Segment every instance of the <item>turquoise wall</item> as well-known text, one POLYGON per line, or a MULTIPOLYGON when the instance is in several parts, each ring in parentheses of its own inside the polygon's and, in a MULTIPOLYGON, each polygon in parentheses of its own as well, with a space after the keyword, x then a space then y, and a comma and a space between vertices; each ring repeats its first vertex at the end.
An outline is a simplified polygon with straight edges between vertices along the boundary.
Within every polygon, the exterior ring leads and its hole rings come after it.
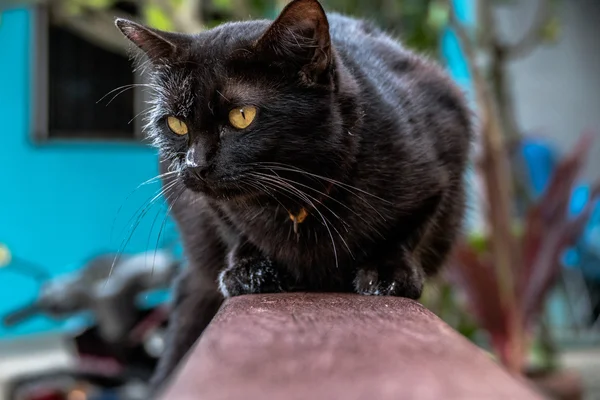
MULTIPOLYGON (((471 94, 471 78, 467 61, 461 48, 460 41, 456 34, 450 29, 446 29, 442 35, 441 44, 442 56, 447 65, 450 72, 455 81, 471 94)), ((467 29, 472 29, 476 22, 476 0, 453 0, 453 4, 457 18, 467 29)))
MULTIPOLYGON (((442 33, 441 44, 441 49, 442 57, 450 74, 465 92, 471 104, 473 111, 476 107, 469 66, 461 47, 460 40, 452 29, 447 29, 442 33)), ((465 221, 465 228, 471 232, 482 232, 484 224, 483 216, 478 194, 481 189, 476 179, 474 170, 471 168, 467 173, 469 208, 468 206, 465 221)), ((464 25, 467 30, 472 30, 476 24, 476 12, 477 0, 453 0, 457 19, 464 25)))
MULTIPOLYGON (((30 13, 26 10, 8 10, 0 15, 0 243, 6 244, 15 256, 41 265, 53 275, 63 274, 79 267, 89 257, 105 251, 117 251, 128 234, 129 220, 150 196, 159 189, 158 184, 144 186, 127 199, 129 194, 141 183, 157 175, 156 151, 140 144, 76 143, 63 143, 33 144, 30 135, 30 70, 33 62, 30 50, 30 13)), ((10 265, 0 270, 0 314, 33 300, 37 289, 37 283, 14 272, 18 265, 10 265)), ((164 204, 152 209, 137 229, 125 252, 144 251, 156 247, 156 237, 164 215, 164 204), (152 221, 158 211, 157 222, 151 234, 152 221)), ((0 326, 0 337, 21 333, 29 333, 57 327, 41 318, 8 332, 0 326)))

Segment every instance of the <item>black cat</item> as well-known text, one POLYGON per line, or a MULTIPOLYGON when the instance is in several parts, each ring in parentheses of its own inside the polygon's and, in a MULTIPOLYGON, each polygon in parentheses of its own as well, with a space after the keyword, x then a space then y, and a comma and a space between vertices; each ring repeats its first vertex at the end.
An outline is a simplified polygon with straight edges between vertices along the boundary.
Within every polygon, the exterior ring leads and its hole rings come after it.
POLYGON ((361 294, 403 296, 415 299, 421 295, 425 277, 436 272, 443 263, 460 228, 465 202, 464 177, 472 135, 471 117, 462 95, 439 66, 409 51, 369 23, 325 12, 316 0, 293 0, 274 22, 262 20, 226 24, 195 35, 161 32, 122 19, 115 22, 121 31, 146 54, 154 97, 146 128, 160 149, 164 186, 182 237, 189 265, 178 282, 168 348, 155 378, 155 385, 161 384, 205 328, 225 297, 254 293, 293 291, 354 291, 361 294))

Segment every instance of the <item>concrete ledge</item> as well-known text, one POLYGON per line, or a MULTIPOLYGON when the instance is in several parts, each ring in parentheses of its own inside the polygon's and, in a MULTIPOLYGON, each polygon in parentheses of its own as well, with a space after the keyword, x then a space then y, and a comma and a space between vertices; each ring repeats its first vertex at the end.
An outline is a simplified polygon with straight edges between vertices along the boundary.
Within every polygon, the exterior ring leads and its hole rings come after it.
POLYGON ((199 341, 163 396, 163 400, 220 400, 309 399, 313 400, 362 399, 474 400, 487 399, 541 399, 528 385, 512 377, 480 350, 419 304, 406 299, 386 297, 368 297, 346 294, 296 294, 242 296, 227 301, 199 341))

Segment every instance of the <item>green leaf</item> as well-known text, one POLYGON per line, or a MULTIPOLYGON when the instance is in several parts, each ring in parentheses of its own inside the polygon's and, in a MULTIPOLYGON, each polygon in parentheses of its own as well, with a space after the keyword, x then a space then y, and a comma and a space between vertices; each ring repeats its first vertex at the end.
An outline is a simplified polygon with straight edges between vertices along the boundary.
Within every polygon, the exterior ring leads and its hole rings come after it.
POLYGON ((173 24, 169 18, 163 10, 159 7, 153 4, 148 4, 143 11, 145 22, 150 26, 157 29, 167 31, 174 30, 173 24))
POLYGON ((561 26, 560 22, 557 17, 551 17, 547 22, 542 28, 540 34, 542 39, 546 42, 553 43, 557 42, 561 33, 561 26))
POLYGON ((230 0, 213 0, 212 3, 215 7, 221 9, 228 10, 232 8, 232 1, 230 0))
POLYGON ((437 32, 441 31, 448 24, 449 18, 449 8, 447 2, 443 1, 434 1, 430 3, 427 15, 426 24, 432 29, 437 32))
POLYGON ((75 15, 80 13, 86 10, 100 10, 109 9, 114 6, 117 0, 67 0, 63 2, 63 6, 67 13, 75 15))
POLYGON ((483 253, 487 250, 488 246, 488 239, 485 235, 481 233, 473 232, 467 238, 469 246, 475 250, 479 254, 483 253))
POLYGON ((113 6, 115 2, 114 0, 88 0, 84 2, 82 2, 82 5, 84 5, 88 8, 97 9, 102 9, 109 8, 113 6))
POLYGON ((73 1, 69 1, 64 5, 64 9, 67 14, 72 15, 74 16, 79 14, 83 11, 83 7, 82 6, 79 2, 73 1))

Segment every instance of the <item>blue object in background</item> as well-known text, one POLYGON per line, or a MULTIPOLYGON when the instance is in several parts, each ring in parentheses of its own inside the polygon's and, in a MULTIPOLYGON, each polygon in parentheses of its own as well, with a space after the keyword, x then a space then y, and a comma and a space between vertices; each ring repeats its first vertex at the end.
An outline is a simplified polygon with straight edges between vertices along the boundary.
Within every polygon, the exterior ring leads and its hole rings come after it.
MULTIPOLYGON (((450 75, 466 94, 474 110, 476 107, 469 68, 467 60, 463 53, 459 39, 453 30, 448 27, 442 32, 441 43, 441 57, 450 75)), ((465 229, 470 232, 482 231, 484 225, 483 214, 478 200, 479 190, 476 185, 474 168, 471 164, 466 174, 467 186, 467 197, 469 205, 467 208, 465 219, 465 229)), ((476 17, 475 13, 476 7, 475 0, 453 0, 453 4, 458 20, 468 29, 472 29, 476 23, 476 17)))
MULTIPOLYGON (((53 275, 67 273, 81 267, 83 262, 96 254, 117 251, 129 234, 130 219, 138 210, 160 187, 159 182, 143 186, 128 198, 131 192, 140 184, 158 174, 156 151, 141 144, 124 144, 94 142, 33 144, 30 138, 30 79, 32 60, 30 37, 31 13, 26 9, 4 11, 0 16, 0 135, 0 186, 0 243, 5 243, 16 256, 43 266, 53 275)), ((34 299, 38 289, 37 283, 17 273, 9 266, 0 270, 0 315, 28 303, 34 299)), ((125 250, 128 254, 156 248, 158 232, 165 216, 165 207, 158 203, 141 221, 125 250)), ((9 331, 0 326, 0 338, 12 335, 57 329, 58 325, 50 321, 40 318, 9 331)), ((166 229, 174 229, 169 222, 166 229)))
MULTIPOLYGON (((460 40, 452 29, 446 28, 442 34, 441 43, 441 54, 453 79, 470 95, 472 94, 471 85, 471 79, 468 62, 461 49, 460 40)), ((456 13, 457 19, 469 29, 475 25, 476 21, 475 11, 476 9, 475 0, 453 0, 453 5, 456 13)))
POLYGON ((534 197, 540 196, 545 189, 558 163, 558 156, 552 148, 550 143, 541 139, 531 138, 524 138, 521 147, 521 156, 525 159, 528 169, 529 181, 534 197))
MULTIPOLYGON (((570 217, 574 217, 583 211, 590 201, 597 202, 580 239, 575 246, 566 251, 563 260, 565 268, 579 269, 587 279, 600 280, 600 207, 596 199, 590 198, 590 186, 585 182, 579 182, 573 189, 568 212, 570 217)), ((526 164, 531 192, 534 198, 540 196, 546 188, 558 163, 558 155, 550 142, 538 138, 530 137, 523 140, 521 146, 521 154, 526 164)))

